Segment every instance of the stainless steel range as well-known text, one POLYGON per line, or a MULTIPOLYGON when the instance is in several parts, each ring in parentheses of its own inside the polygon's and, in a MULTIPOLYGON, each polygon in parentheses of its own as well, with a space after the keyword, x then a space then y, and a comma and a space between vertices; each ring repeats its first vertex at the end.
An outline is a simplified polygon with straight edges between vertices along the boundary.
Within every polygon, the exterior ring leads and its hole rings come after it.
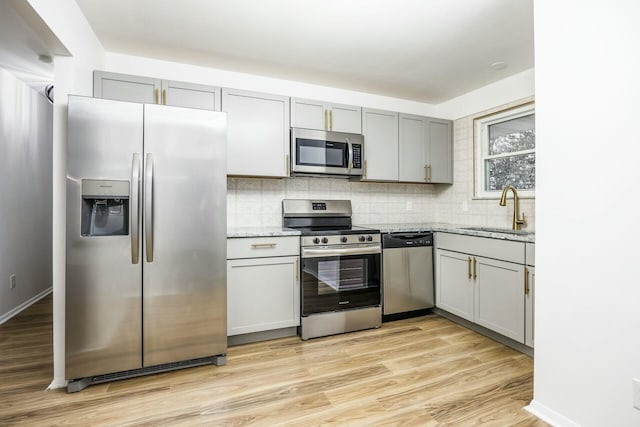
POLYGON ((351 219, 352 213, 350 200, 312 200, 284 199, 283 204, 283 227, 301 230, 301 261, 300 272, 302 293, 300 337, 304 340, 311 338, 377 327, 381 326, 381 238, 379 230, 362 227, 353 226, 351 219))

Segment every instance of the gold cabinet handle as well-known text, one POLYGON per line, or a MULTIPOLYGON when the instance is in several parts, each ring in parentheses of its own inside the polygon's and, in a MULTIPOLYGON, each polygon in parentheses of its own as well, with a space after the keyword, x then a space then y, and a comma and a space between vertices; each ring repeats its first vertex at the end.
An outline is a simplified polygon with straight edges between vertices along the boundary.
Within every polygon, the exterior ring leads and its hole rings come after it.
POLYGON ((529 277, 529 273, 530 273, 529 269, 525 267, 525 276, 524 280, 525 284, 524 287, 525 295, 527 295, 528 296, 530 292, 529 277))
POLYGON ((290 158, 288 154, 286 155, 285 156, 285 164, 286 176, 288 177, 290 174, 290 158))
POLYGON ((328 110, 325 109, 324 114, 324 126, 325 130, 329 130, 328 123, 329 123, 328 118, 328 110))
POLYGON ((367 160, 364 160, 363 171, 363 178, 366 179, 367 175, 367 160))
POLYGON ((470 280, 472 276, 471 267, 472 260, 471 257, 468 257, 468 279, 470 280))
POLYGON ((298 281, 300 276, 299 275, 299 262, 300 258, 298 257, 297 256, 295 265, 296 275, 296 281, 298 281))
POLYGON ((333 130, 333 123, 332 114, 332 110, 329 111, 330 125, 330 130, 333 130))
POLYGON ((158 104, 159 102, 159 90, 157 87, 154 91, 154 100, 155 104, 158 104))
POLYGON ((429 164, 428 166, 427 164, 428 178, 427 182, 431 182, 432 180, 432 176, 431 165, 429 164))
POLYGON ((162 94, 162 103, 163 105, 167 105, 167 94, 166 89, 163 89, 162 94))
POLYGON ((425 164, 424 168, 425 170, 425 182, 428 182, 428 165, 425 164))
POLYGON ((477 260, 474 256, 473 261, 473 279, 476 280, 477 278, 477 260))
POLYGON ((257 243, 251 245, 253 249, 262 249, 275 248, 277 244, 275 243, 257 243))

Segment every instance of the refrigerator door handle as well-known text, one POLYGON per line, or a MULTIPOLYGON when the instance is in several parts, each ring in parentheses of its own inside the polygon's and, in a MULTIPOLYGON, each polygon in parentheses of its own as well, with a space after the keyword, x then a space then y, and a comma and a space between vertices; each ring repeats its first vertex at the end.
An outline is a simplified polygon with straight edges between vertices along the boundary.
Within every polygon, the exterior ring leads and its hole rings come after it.
POLYGON ((131 260, 132 264, 139 264, 139 226, 140 222, 139 211, 139 200, 140 178, 140 159, 138 153, 134 153, 132 161, 131 178, 131 199, 130 201, 131 207, 131 260))
POLYGON ((145 212, 144 219, 145 239, 146 245, 146 262, 153 262, 154 258, 153 245, 153 237, 154 239, 153 230, 153 166, 154 166, 152 154, 146 154, 145 177, 145 204, 144 208, 145 212))

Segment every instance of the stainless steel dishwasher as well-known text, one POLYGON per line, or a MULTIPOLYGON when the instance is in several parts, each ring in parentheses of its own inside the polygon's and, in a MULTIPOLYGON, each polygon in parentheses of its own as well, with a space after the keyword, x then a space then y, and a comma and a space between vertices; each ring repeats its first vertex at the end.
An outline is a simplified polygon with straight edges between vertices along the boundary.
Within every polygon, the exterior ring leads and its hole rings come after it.
POLYGON ((424 314, 429 309, 434 307, 433 243, 433 235, 430 231, 421 233, 391 233, 383 234, 382 240, 383 252, 383 320, 392 320, 398 318, 424 314))

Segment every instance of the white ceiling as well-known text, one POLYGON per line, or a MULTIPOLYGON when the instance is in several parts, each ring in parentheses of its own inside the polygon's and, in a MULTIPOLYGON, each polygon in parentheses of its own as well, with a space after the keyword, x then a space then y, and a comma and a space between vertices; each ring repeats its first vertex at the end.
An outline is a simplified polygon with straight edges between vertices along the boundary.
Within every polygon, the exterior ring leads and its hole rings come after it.
POLYGON ((144 56, 355 90, 431 103, 439 103, 532 67, 534 63, 533 40, 533 0, 134 0, 76 0, 107 51, 144 56), (504 70, 494 70, 489 66, 499 60, 508 64, 504 70))

